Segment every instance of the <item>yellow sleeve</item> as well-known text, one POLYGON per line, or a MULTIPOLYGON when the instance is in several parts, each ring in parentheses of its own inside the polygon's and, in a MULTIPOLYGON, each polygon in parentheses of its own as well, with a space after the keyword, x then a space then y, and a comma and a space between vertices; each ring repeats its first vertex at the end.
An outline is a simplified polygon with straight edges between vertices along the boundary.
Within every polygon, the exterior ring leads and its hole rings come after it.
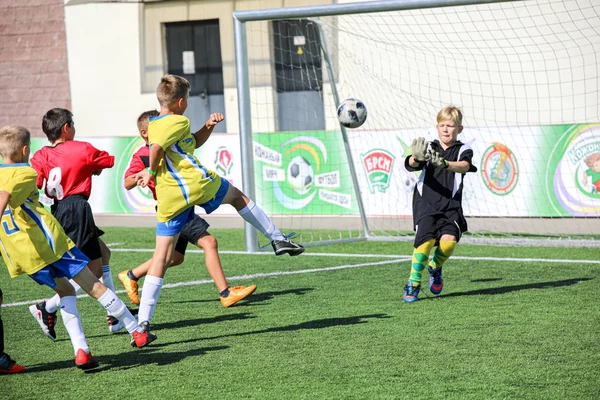
POLYGON ((16 170, 12 178, 7 182, 3 182, 2 186, 0 189, 11 194, 9 204, 11 208, 15 208, 23 204, 31 194, 37 190, 36 182, 37 174, 32 168, 26 167, 28 168, 20 168, 16 170))
POLYGON ((150 123, 148 132, 150 144, 157 144, 165 150, 174 144, 186 137, 190 131, 190 122, 187 117, 176 115, 170 115, 150 123))

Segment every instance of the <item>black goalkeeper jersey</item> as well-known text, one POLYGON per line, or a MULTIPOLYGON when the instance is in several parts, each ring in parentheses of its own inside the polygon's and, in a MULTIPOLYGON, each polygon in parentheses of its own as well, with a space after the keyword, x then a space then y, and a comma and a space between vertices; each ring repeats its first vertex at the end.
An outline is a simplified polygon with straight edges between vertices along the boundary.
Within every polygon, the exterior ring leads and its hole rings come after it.
MULTIPOLYGON (((415 168, 409 166, 409 155, 405 160, 405 167, 409 172, 422 171, 414 190, 413 201, 413 218, 414 228, 418 225, 420 219, 426 216, 449 213, 457 213, 460 218, 459 226, 463 232, 467 230, 466 222, 463 215, 462 204, 463 179, 465 174, 451 172, 447 169, 436 168, 430 162, 423 162, 415 168)), ((440 153, 442 157, 448 161, 468 161, 471 165, 469 172, 476 172, 477 168, 472 163, 473 152, 471 147, 459 141, 455 143, 445 151, 437 139, 429 143, 429 148, 440 153)))

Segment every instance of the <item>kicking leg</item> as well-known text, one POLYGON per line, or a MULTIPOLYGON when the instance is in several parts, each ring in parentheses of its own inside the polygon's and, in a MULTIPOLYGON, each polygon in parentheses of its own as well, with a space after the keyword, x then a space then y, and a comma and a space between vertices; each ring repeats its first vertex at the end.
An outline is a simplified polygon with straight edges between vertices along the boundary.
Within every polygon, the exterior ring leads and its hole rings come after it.
POLYGON ((270 240, 276 255, 288 254, 292 256, 296 256, 304 252, 304 247, 291 241, 284 235, 280 231, 262 209, 233 185, 230 185, 226 195, 223 200, 223 203, 232 205, 238 212, 240 216, 263 234, 267 238, 270 240))

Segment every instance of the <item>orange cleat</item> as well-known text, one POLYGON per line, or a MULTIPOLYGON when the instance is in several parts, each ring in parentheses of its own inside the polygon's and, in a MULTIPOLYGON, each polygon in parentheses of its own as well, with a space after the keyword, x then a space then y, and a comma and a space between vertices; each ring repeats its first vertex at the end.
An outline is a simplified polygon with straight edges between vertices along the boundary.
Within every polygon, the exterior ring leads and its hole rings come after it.
POLYGON ((221 302, 224 307, 227 308, 233 305, 239 301, 247 297, 253 293, 256 289, 256 285, 252 285, 247 287, 243 286, 229 287, 229 295, 226 297, 220 297, 221 302))
POLYGON ((140 305, 140 299, 138 293, 138 283, 127 276, 128 270, 119 273, 118 278, 124 287, 131 302, 136 305, 140 305))
POLYGON ((95 368, 99 366, 99 364, 89 351, 87 353, 82 349, 78 349, 75 361, 75 365, 82 370, 86 370, 95 368))

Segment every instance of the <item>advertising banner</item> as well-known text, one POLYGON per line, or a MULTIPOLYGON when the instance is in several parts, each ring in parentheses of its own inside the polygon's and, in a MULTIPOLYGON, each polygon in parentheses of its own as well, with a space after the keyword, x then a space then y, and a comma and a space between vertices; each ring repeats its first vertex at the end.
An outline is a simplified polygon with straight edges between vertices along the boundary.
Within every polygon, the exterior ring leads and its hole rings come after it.
MULTIPOLYGON (((464 182, 463 205, 466 216, 515 217, 600 216, 600 124, 581 124, 532 127, 466 128, 457 138, 474 150, 473 162, 479 172, 466 174, 464 182)), ((433 129, 417 130, 375 131, 349 131, 353 156, 359 180, 364 203, 368 215, 408 216, 412 214, 412 195, 419 173, 408 172, 404 166, 404 158, 411 154, 411 143, 414 138, 422 136, 431 141, 438 138, 437 131, 433 129), (375 154, 378 163, 371 162, 375 154), (374 168, 375 163, 382 168, 374 168)))
POLYGON ((312 131, 313 132, 294 132, 259 134, 254 134, 254 160, 257 203, 269 214, 291 214, 333 215, 358 214, 348 161, 341 136, 339 132, 312 131))
MULTIPOLYGON (((145 143, 141 137, 128 138, 124 137, 116 137, 112 138, 84 138, 96 148, 106 151, 115 157, 115 164, 113 168, 104 170, 101 175, 93 177, 92 193, 89 201, 93 211, 97 213, 113 213, 117 214, 144 213, 155 214, 155 202, 150 191, 145 188, 137 187, 129 191, 123 187, 124 176, 133 155, 145 143)), ((238 187, 242 187, 240 163, 240 149, 238 135, 218 134, 213 134, 208 142, 195 151, 195 155, 204 166, 215 171, 238 187)), ((46 139, 36 138, 32 140, 32 154, 43 146, 49 145, 46 139)), ((231 207, 227 206, 216 210, 214 214, 224 213, 229 214, 236 213, 231 207)), ((202 208, 197 208, 195 212, 202 213, 202 208)))
MULTIPOLYGON (((523 217, 554 217, 563 216, 600 217, 600 124, 580 124, 533 127, 466 128, 457 138, 474 149, 473 161, 479 172, 467 174, 464 181, 463 204, 466 216, 523 217)), ((253 139, 256 201, 269 215, 357 215, 358 210, 344 144, 340 132, 312 131, 254 134, 253 139)), ((375 131, 348 131, 353 160, 366 213, 370 216, 410 216, 412 212, 412 194, 419 174, 406 171, 404 158, 411 153, 411 141, 420 135, 431 141, 437 138, 436 129, 375 131)), ((90 202, 95 213, 154 213, 155 203, 148 189, 136 188, 128 191, 123 188, 123 178, 132 156, 144 143, 140 137, 130 138, 86 138, 92 145, 115 156, 115 166, 94 177, 90 202)), ((215 134, 195 154, 204 166, 215 171, 242 190, 239 135, 215 134)), ((49 143, 44 139, 36 138, 32 140, 32 153, 49 143)), ((217 214, 236 214, 232 207, 218 208, 217 214)))

